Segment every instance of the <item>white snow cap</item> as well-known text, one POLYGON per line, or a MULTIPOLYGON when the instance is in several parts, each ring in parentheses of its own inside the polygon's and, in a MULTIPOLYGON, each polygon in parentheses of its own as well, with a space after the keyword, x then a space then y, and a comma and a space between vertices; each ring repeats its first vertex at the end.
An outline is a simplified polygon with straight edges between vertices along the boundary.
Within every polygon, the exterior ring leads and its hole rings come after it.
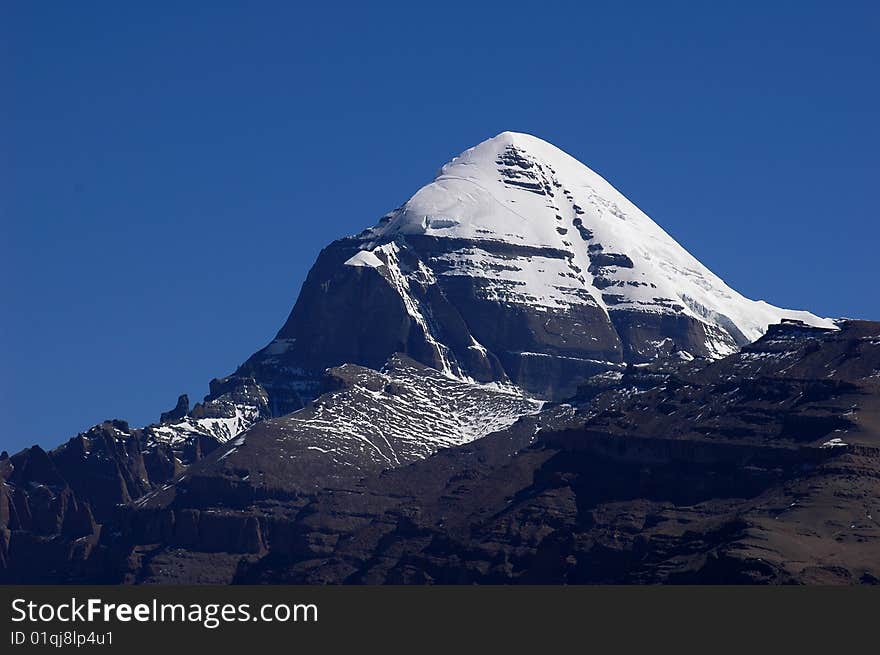
MULTIPOLYGON (((368 252, 376 243, 398 235, 419 234, 479 241, 499 241, 526 246, 552 248, 570 253, 570 261, 582 271, 581 279, 553 269, 554 262, 542 260, 530 270, 483 273, 486 277, 504 275, 520 284, 533 303, 559 307, 574 302, 572 289, 586 290, 606 311, 630 310, 667 313, 677 311, 753 340, 783 318, 796 319, 815 326, 834 328, 833 322, 804 311, 787 310, 741 296, 692 256, 652 220, 598 174, 557 147, 531 135, 507 131, 470 148, 443 166, 434 181, 423 187, 400 208, 367 233, 366 249, 345 264, 376 266, 368 252), (617 262, 603 262, 599 286, 595 284, 596 252, 626 255, 617 262), (615 294, 610 304, 604 294, 615 294)), ((479 250, 460 257, 461 274, 478 275, 482 269, 479 250)))
POLYGON ((385 264, 371 251, 361 250, 345 262, 344 265, 358 267, 364 267, 377 268, 385 264))

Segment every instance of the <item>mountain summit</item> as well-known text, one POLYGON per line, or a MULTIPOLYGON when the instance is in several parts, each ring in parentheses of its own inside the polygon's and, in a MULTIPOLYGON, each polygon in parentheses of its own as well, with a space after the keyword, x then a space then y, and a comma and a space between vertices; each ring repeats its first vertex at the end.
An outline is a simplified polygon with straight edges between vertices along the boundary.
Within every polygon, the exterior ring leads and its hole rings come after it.
MULTIPOLYGON (((689 254, 655 223, 599 175, 555 146, 527 134, 504 132, 457 156, 442 168, 435 181, 419 190, 403 207, 365 235, 383 241, 403 235, 424 235, 472 240, 479 249, 479 242, 493 241, 558 250, 565 254, 563 267, 522 266, 518 271, 505 268, 488 276, 478 253, 460 259, 452 275, 469 273, 496 280, 496 291, 513 290, 510 300, 548 308, 565 308, 582 302, 584 292, 607 313, 625 310, 670 314, 681 313, 723 330, 738 345, 755 340, 782 318, 794 318, 820 327, 832 324, 807 312, 788 311, 742 297, 689 254)), ((723 335, 704 344, 711 355, 726 355, 734 349, 723 335)))
POLYGON ((680 352, 681 357, 719 358, 760 337, 769 325, 785 318, 830 328, 833 322, 803 311, 786 310, 743 297, 705 267, 601 176, 553 145, 527 134, 504 132, 460 154, 441 168, 436 178, 373 227, 327 246, 310 272, 295 307, 274 341, 247 361, 235 375, 256 378, 282 413, 301 406, 316 394, 323 370, 347 361, 378 369, 396 351, 453 376, 483 382, 510 382, 542 398, 561 399, 573 393, 581 381, 599 372, 680 352))

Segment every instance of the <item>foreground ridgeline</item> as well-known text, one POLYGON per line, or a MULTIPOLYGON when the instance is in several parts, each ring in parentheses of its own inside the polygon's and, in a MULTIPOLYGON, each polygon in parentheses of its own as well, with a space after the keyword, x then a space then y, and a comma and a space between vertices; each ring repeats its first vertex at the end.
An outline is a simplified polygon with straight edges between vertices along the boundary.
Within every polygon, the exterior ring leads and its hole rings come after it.
POLYGON ((193 408, 185 396, 154 425, 133 429, 122 420, 102 423, 48 453, 37 446, 0 458, 0 582, 589 583, 856 583, 880 580, 880 342, 880 323, 833 321, 743 298, 703 266, 602 178, 549 143, 508 131, 463 153, 442 168, 436 179, 370 229, 324 248, 278 336, 226 378, 212 380, 209 395, 193 408))

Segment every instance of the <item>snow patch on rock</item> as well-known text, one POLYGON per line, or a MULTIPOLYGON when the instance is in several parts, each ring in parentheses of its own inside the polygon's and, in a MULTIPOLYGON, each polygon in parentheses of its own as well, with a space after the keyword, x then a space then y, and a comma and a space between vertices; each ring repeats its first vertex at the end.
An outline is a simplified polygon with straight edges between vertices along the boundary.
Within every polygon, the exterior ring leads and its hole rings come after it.
POLYGON ((371 251, 365 250, 361 250, 345 262, 344 265, 348 266, 378 268, 386 264, 382 261, 371 251))

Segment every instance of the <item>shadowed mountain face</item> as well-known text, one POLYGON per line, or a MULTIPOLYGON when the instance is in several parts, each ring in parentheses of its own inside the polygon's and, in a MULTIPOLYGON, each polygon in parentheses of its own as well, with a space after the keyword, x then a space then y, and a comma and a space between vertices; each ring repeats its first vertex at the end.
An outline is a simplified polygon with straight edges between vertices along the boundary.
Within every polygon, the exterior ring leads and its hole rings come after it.
POLYGON ((880 373, 880 323, 829 320, 743 298, 702 265, 602 178, 552 145, 525 134, 502 133, 443 165, 437 178, 371 228, 322 250, 289 317, 275 339, 227 377, 213 380, 206 400, 192 407, 184 395, 150 427, 132 428, 123 421, 106 421, 48 453, 37 447, 0 457, 0 582, 498 582, 875 582, 880 576, 877 524, 880 373))

